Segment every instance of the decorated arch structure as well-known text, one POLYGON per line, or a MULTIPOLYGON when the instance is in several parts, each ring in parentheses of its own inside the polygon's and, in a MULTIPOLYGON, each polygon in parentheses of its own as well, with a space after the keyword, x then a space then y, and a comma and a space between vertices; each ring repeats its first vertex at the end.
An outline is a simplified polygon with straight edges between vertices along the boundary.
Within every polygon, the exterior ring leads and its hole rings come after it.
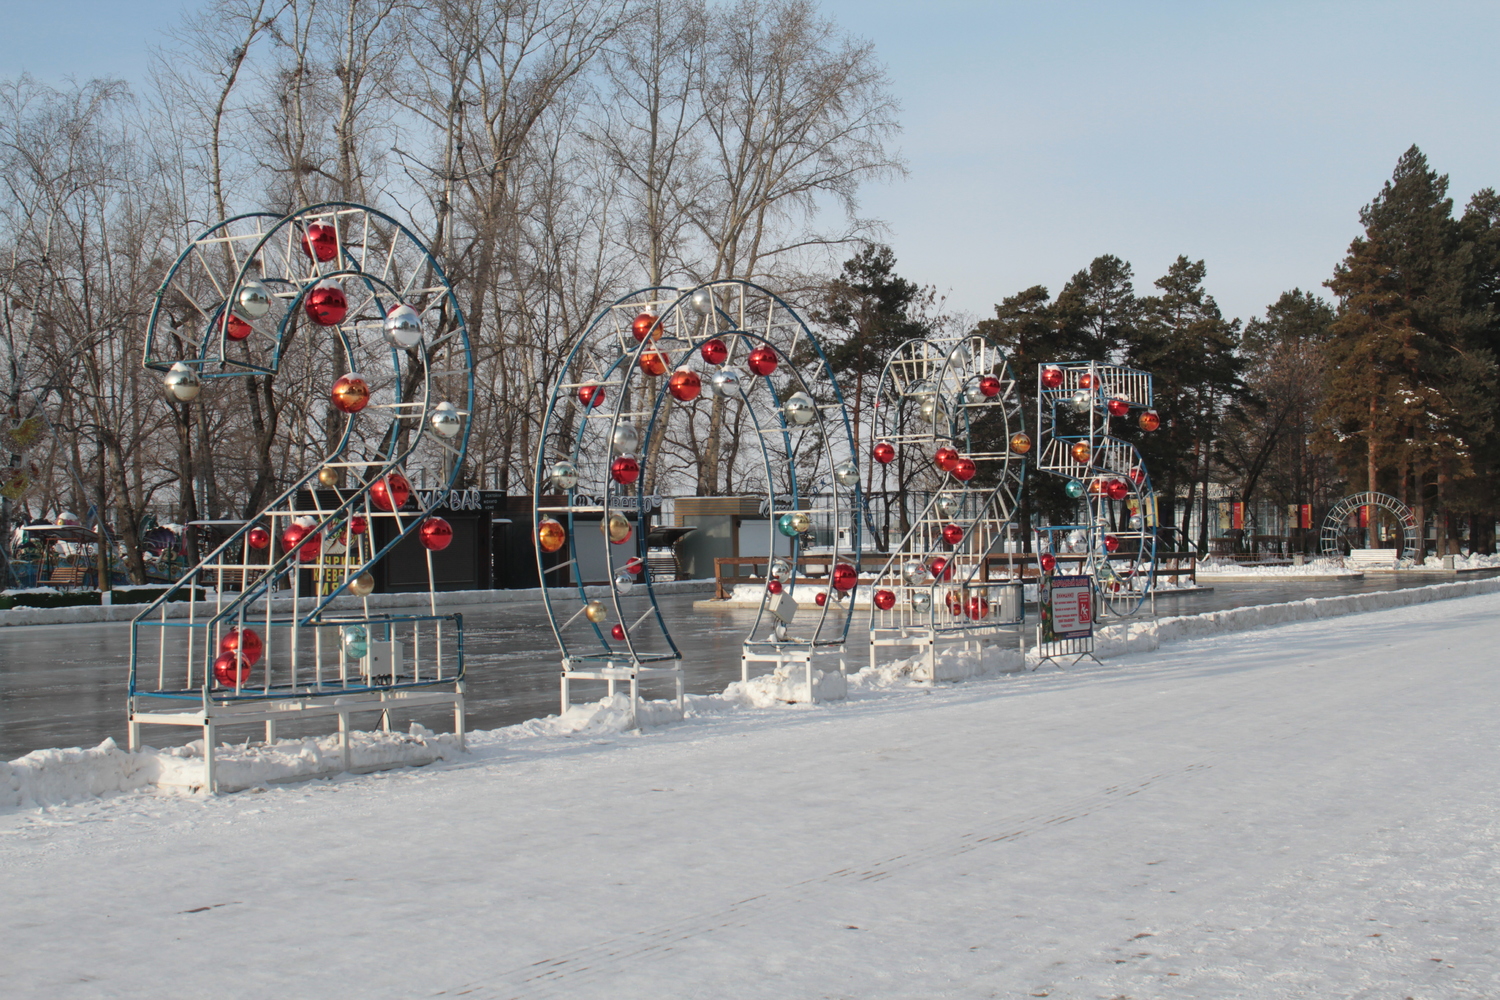
POLYGON ((936 679, 938 646, 957 641, 980 641, 1024 620, 1023 592, 1018 570, 996 556, 1010 536, 1032 441, 1027 433, 1015 379, 1001 351, 982 335, 951 338, 915 339, 900 345, 887 362, 881 378, 872 458, 878 463, 916 462, 919 468, 902 483, 908 495, 926 497, 871 584, 871 665, 876 665, 882 648, 916 646, 927 656, 929 677, 936 679))
POLYGON ((1378 532, 1377 519, 1381 511, 1391 519, 1400 535, 1399 558, 1407 566, 1420 561, 1423 555, 1421 534, 1413 510, 1395 496, 1377 492, 1363 492, 1343 498, 1331 507, 1323 522, 1320 534, 1320 553, 1327 558, 1344 558, 1353 550, 1377 546, 1359 544, 1369 542, 1378 532))
POLYGON ((1064 478, 1068 496, 1078 501, 1079 521, 1071 524, 1051 525, 1040 530, 1039 558, 1045 583, 1061 564, 1072 563, 1095 582, 1099 608, 1121 618, 1137 613, 1154 589, 1157 547, 1157 511, 1149 474, 1140 452, 1131 441, 1113 432, 1126 421, 1134 421, 1142 431, 1153 432, 1161 425, 1155 409, 1151 375, 1147 372, 1095 361, 1043 363, 1038 369, 1037 468, 1064 478))
MULTIPOLYGON (((464 317, 440 265, 406 227, 372 208, 327 202, 282 216, 242 215, 207 229, 180 254, 158 291, 145 338, 144 367, 161 372, 168 399, 182 404, 253 374, 267 377, 280 392, 327 400, 320 433, 304 433, 304 456, 294 456, 279 493, 250 518, 218 523, 226 537, 132 623, 129 710, 130 743, 138 744, 142 724, 200 725, 205 733, 207 784, 213 788, 214 728, 226 724, 264 723, 270 741, 278 720, 330 714, 346 732, 352 711, 378 711, 387 726, 394 707, 452 706, 459 735, 463 728, 462 618, 437 613, 430 556, 451 541, 452 528, 434 513, 463 465, 473 396, 472 359, 464 317), (381 613, 370 607, 371 567, 409 535, 420 539, 428 553, 428 608, 410 613, 381 613), (429 509, 415 504, 413 481, 435 487, 429 509), (195 586, 213 591, 208 600, 193 600, 195 586)), ((255 403, 275 406, 269 391, 255 403)))
POLYGON ((820 653, 841 652, 849 629, 859 547, 859 475, 842 398, 817 338, 787 302, 754 283, 725 279, 688 289, 650 288, 626 296, 601 313, 578 341, 554 382, 537 453, 534 518, 545 604, 562 656, 562 704, 566 711, 573 681, 628 682, 635 708, 639 680, 659 676, 674 678, 681 704, 683 654, 658 603, 658 590, 648 569, 649 496, 679 496, 691 487, 696 465, 736 454, 745 460, 733 470, 745 487, 761 495, 766 512, 766 570, 757 615, 741 647, 742 678, 764 666, 804 668, 810 698, 817 698, 813 662, 820 653), (828 582, 815 588, 812 573, 828 582))

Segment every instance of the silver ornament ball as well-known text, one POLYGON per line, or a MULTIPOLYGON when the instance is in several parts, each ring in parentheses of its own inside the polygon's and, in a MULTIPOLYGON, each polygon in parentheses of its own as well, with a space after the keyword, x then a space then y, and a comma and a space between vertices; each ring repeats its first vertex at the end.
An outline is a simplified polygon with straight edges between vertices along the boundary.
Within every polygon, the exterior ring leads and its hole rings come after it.
POLYGON ((847 461, 837 464, 833 471, 834 478, 840 486, 851 487, 857 485, 859 478, 859 471, 857 465, 851 461, 847 461))
POLYGON ((564 460, 554 464, 550 470, 549 477, 552 484, 560 489, 569 490, 576 486, 579 476, 577 468, 571 462, 564 460))
POLYGON ((632 422, 621 420, 614 428, 611 439, 614 452, 619 455, 636 453, 639 446, 639 435, 632 422))
POLYGON ((804 392, 796 392, 783 404, 783 411, 789 423, 799 426, 804 426, 812 421, 816 415, 816 405, 812 397, 804 392))
POLYGON ((201 381, 197 372, 180 362, 173 364, 163 379, 164 390, 170 399, 185 402, 195 399, 201 393, 201 381))
POLYGON ((269 311, 271 303, 271 296, 267 287, 262 282, 252 280, 244 282, 240 287, 238 298, 238 311, 250 319, 256 319, 262 317, 269 311))
POLYGON ((703 315, 711 315, 716 308, 711 290, 704 288, 699 288, 692 293, 690 302, 694 310, 703 315))
POLYGON ((434 409, 429 419, 432 427, 439 436, 446 438, 453 438, 460 432, 462 423, 460 414, 454 404, 447 402, 440 402, 434 409))
POLYGON ((422 338, 422 332, 420 316, 414 308, 403 303, 395 306, 388 312, 384 325, 383 335, 387 343, 399 349, 409 349, 416 346, 422 338))

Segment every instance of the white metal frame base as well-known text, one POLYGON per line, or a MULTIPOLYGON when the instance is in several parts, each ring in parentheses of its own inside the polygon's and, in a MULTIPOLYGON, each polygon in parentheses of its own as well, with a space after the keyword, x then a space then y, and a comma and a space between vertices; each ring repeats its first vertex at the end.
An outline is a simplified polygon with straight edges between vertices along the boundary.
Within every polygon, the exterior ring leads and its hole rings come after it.
POLYGON ((459 681, 453 690, 434 690, 429 688, 371 691, 322 696, 228 702, 207 702, 193 709, 140 710, 133 699, 129 711, 128 744, 132 753, 141 747, 141 725, 189 726, 203 729, 205 773, 204 788, 213 794, 219 791, 215 767, 216 731, 219 726, 263 723, 265 727, 265 744, 275 742, 277 721, 330 716, 337 716, 343 770, 351 770, 350 715, 356 712, 380 712, 382 731, 390 732, 390 712, 397 707, 408 708, 431 705, 451 705, 454 711, 455 733, 461 750, 465 745, 464 687, 459 681))
POLYGON ((784 666, 802 666, 809 696, 809 703, 818 703, 817 691, 813 677, 816 661, 820 654, 825 656, 838 655, 838 672, 847 680, 846 649, 844 645, 817 647, 802 643, 780 645, 747 643, 742 647, 741 666, 742 682, 748 682, 751 676, 751 664, 771 664, 770 673, 774 673, 784 666))
POLYGON ((606 661, 604 666, 577 667, 571 658, 564 658, 560 678, 561 712, 565 713, 572 707, 570 682, 578 680, 604 680, 607 684, 607 695, 613 699, 618 681, 629 681, 632 718, 639 729, 639 682, 640 678, 671 677, 675 680, 675 699, 679 713, 685 713, 685 675, 681 666, 651 666, 635 663, 617 666, 614 661, 606 661))

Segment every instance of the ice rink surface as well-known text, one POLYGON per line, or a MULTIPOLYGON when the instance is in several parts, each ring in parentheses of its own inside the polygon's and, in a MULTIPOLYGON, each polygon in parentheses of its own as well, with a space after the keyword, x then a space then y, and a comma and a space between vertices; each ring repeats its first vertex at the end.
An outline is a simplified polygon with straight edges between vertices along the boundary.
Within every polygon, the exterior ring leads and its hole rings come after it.
POLYGON ((1200 639, 1095 665, 869 693, 842 703, 702 715, 637 734, 586 730, 567 738, 519 728, 479 735, 459 762, 201 799, 133 793, 73 805, 0 813, 0 997, 127 997, 810 998, 1492 998, 1500 996, 1500 626, 1500 596, 1492 594, 1200 639))

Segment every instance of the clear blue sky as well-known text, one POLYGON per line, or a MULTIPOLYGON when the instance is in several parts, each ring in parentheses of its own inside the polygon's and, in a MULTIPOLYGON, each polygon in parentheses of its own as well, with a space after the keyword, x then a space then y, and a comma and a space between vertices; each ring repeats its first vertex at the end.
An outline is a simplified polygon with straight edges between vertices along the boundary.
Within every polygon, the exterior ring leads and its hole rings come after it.
MULTIPOLYGON (((1285 288, 1319 288, 1358 230, 1357 210, 1375 194, 1405 148, 1416 142, 1450 182, 1459 207, 1477 188, 1500 185, 1500 58, 1500 4, 1471 2, 1081 2, 897 2, 821 0, 824 12, 877 46, 902 104, 909 178, 866 191, 864 213, 887 220, 902 274, 948 293, 950 306, 984 316, 1001 297, 1039 282, 1053 291, 1098 254, 1113 253, 1133 263, 1143 292, 1179 253, 1207 260, 1209 288, 1229 316, 1256 315, 1285 288)), ((26 70, 45 80, 107 75, 142 81, 149 47, 190 3, 177 0, 10 2, 0 32, 0 77, 26 70)))

